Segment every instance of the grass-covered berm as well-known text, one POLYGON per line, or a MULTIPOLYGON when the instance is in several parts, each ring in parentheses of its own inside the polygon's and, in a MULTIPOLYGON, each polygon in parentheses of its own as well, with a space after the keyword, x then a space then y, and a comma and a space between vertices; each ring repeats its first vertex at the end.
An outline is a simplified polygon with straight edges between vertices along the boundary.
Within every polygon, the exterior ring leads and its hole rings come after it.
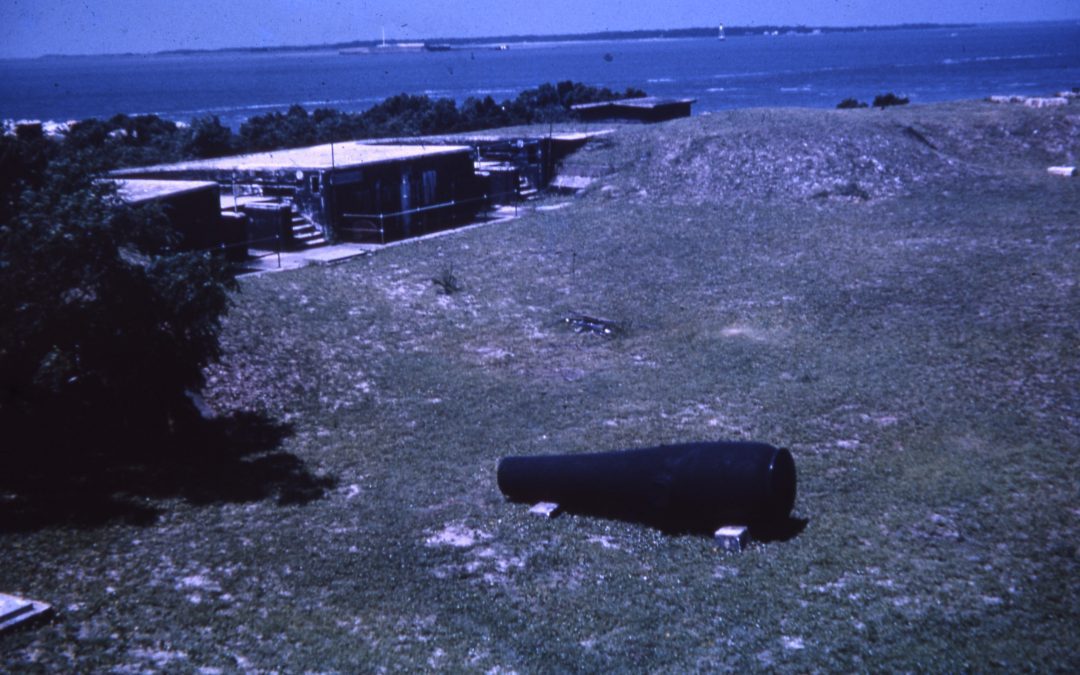
POLYGON ((1075 164, 1080 151, 1080 105, 1043 109, 963 102, 878 111, 744 110, 617 130, 567 160, 566 171, 597 180, 577 198, 551 197, 513 221, 417 241, 349 262, 243 279, 224 332, 225 358, 210 369, 207 398, 220 414, 250 413, 277 426, 269 452, 307 478, 299 499, 286 478, 260 490, 230 490, 237 472, 146 504, 155 518, 35 521, 0 533, 0 589, 56 604, 57 617, 48 625, 0 636, 3 670, 224 672, 517 671, 1077 671, 1080 660, 1080 179, 1049 175, 1047 165, 1075 164), (503 499, 494 477, 500 456, 585 452, 710 439, 755 439, 791 448, 800 474, 794 516, 807 522, 798 535, 723 554, 708 537, 668 535, 640 525, 568 515, 546 521, 503 499), (608 318, 620 328, 610 337, 572 330, 569 313, 608 318))

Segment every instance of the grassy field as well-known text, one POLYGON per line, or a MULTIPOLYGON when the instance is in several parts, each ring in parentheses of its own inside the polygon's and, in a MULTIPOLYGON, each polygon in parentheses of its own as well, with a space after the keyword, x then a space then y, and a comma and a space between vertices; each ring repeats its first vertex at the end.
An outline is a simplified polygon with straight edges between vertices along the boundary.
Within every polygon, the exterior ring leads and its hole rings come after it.
MULTIPOLYGON (((599 181, 562 209, 529 212, 517 221, 404 245, 346 263, 245 279, 226 326, 224 361, 211 369, 207 397, 222 415, 241 412, 278 432, 221 472, 184 469, 174 489, 119 495, 153 517, 28 521, 0 532, 0 589, 55 603, 59 615, 47 626, 0 636, 2 669, 72 671, 660 671, 767 670, 1076 671, 1080 664, 1080 180, 1046 175, 1048 164, 1075 163, 1080 152, 1080 107, 1043 110, 970 102, 882 111, 751 110, 623 129, 567 161, 599 181), (565 515, 548 522, 504 501, 495 484, 495 462, 504 455, 595 451, 704 439, 756 439, 791 448, 800 474, 795 515, 808 521, 799 535, 725 555, 707 538, 667 535, 633 524, 565 515), (624 329, 612 339, 573 332, 562 319, 573 311, 607 317, 624 329), (463 289, 447 296, 431 281, 451 270, 463 289)), ((214 467, 211 453, 200 452, 191 463, 214 467)))

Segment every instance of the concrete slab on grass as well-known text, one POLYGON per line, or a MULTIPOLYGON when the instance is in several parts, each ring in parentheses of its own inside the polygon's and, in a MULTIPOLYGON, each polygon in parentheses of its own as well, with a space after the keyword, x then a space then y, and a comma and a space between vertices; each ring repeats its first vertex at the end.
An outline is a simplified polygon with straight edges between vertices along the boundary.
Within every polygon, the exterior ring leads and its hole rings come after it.
POLYGON ((346 260, 371 253, 381 248, 378 244, 347 243, 310 248, 305 250, 280 252, 252 250, 253 255, 259 256, 244 265, 249 271, 238 276, 297 269, 314 264, 329 264, 346 260))
POLYGON ((23 625, 36 619, 44 618, 50 614, 52 610, 51 606, 45 603, 34 601, 11 595, 0 593, 0 634, 19 625, 23 625))

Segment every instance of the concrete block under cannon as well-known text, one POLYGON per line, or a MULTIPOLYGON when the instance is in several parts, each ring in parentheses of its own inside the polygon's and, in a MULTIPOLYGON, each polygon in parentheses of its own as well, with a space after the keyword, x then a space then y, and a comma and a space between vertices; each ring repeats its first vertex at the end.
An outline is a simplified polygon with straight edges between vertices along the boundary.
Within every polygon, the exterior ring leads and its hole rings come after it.
POLYGON ((568 512, 639 522, 671 532, 711 533, 722 525, 737 524, 768 527, 788 520, 796 497, 796 469, 790 451, 764 443, 746 442, 704 442, 610 452, 502 458, 497 469, 499 489, 513 502, 555 502, 568 512))

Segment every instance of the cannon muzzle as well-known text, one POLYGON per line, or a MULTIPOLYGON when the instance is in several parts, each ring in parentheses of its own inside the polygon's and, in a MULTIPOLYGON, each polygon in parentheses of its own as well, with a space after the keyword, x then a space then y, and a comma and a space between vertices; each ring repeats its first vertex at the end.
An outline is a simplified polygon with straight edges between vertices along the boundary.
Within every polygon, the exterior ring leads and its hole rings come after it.
POLYGON ((497 470, 499 488, 508 499, 517 502, 557 502, 565 511, 644 523, 667 531, 710 532, 724 524, 769 525, 788 519, 796 496, 796 470, 790 451, 760 442, 704 442, 610 452, 502 458, 497 470))

